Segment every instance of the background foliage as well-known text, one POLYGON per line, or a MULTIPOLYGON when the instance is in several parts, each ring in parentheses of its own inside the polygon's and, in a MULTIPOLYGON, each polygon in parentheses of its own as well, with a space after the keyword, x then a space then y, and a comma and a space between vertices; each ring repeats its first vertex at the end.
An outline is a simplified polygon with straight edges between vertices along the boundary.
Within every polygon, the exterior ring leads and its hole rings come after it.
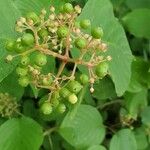
MULTIPOLYGON (((0 92, 6 92, 14 96, 21 106, 21 110, 23 117, 11 119, 0 118, 0 150, 40 150, 63 150, 118 150, 148 150, 150 147, 150 115, 149 98, 150 76, 149 65, 150 49, 150 0, 144 0, 72 0, 43 0, 1 0, 0 3, 1 8, 0 11, 1 16, 0 21, 0 92), (39 13, 42 8, 48 9, 49 5, 52 4, 58 8, 66 2, 70 2, 75 5, 78 4, 83 7, 83 11, 79 18, 79 19, 86 18, 91 20, 93 26, 101 26, 104 30, 104 36, 103 40, 108 43, 108 54, 112 56, 109 69, 110 75, 95 84, 95 91, 93 95, 90 94, 87 88, 83 103, 75 109, 76 113, 73 111, 69 112, 65 115, 60 116, 56 119, 55 117, 46 117, 39 114, 37 107, 37 101, 48 91, 37 91, 30 86, 24 89, 17 84, 16 77, 14 70, 17 64, 17 60, 12 63, 6 63, 5 61, 6 53, 4 44, 5 40, 17 36, 14 30, 15 21, 22 15, 29 11, 34 11, 39 13), (43 136, 43 131, 45 131, 47 135, 43 136)), ((49 61, 49 67, 51 71, 55 71, 55 60, 51 58, 49 61)), ((79 71, 85 72, 85 68, 79 67, 79 71)), ((72 53, 74 58, 78 53, 72 53)))

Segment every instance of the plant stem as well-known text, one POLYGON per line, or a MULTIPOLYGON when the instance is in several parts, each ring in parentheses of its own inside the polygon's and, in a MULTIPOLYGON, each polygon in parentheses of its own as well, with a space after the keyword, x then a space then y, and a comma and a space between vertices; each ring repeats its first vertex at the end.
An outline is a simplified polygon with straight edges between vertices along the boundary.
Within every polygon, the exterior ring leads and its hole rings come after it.
POLYGON ((50 134, 58 129, 58 127, 54 127, 52 128, 51 128, 47 130, 43 133, 43 136, 46 136, 50 134))
POLYGON ((119 99, 120 100, 116 100, 108 102, 102 105, 97 106, 97 109, 102 109, 100 110, 104 109, 109 106, 117 103, 122 104, 123 102, 123 101, 119 99))

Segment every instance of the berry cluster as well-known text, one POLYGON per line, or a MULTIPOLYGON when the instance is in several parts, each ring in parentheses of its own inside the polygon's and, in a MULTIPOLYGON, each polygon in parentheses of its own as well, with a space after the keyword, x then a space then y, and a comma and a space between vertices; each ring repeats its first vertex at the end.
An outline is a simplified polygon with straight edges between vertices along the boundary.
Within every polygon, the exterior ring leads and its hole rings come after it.
MULTIPOLYGON (((56 14, 54 6, 50 6, 50 14, 43 8, 39 16, 33 12, 29 12, 26 17, 22 17, 17 21, 16 26, 16 31, 20 32, 22 36, 15 40, 8 40, 6 43, 6 49, 12 54, 7 56, 6 61, 12 61, 12 59, 19 56, 20 58, 20 62, 16 69, 16 73, 17 73, 19 77, 18 81, 21 86, 25 87, 32 83, 36 88, 43 88, 51 90, 49 96, 46 101, 42 104, 41 109, 45 114, 51 113, 54 105, 53 102, 54 93, 59 93, 55 99, 67 99, 71 104, 75 104, 78 100, 78 96, 77 95, 85 84, 90 83, 91 87, 90 89, 91 93, 94 92, 93 84, 97 79, 101 79, 108 74, 108 62, 112 58, 109 56, 103 56, 103 54, 107 49, 107 45, 101 39, 103 35, 103 31, 101 27, 91 27, 91 23, 90 20, 86 19, 78 21, 77 17, 81 12, 80 6, 73 7, 71 3, 66 3, 60 8, 60 12, 56 14), (46 74, 42 73, 42 69, 47 63, 48 56, 53 56, 57 60, 61 61, 57 74, 51 73, 46 74), (77 81, 75 77, 76 70, 78 65, 83 65, 88 69, 89 73, 88 75, 82 73, 79 78, 80 82, 77 81), (63 74, 64 69, 68 63, 74 64, 71 74, 67 76, 63 74), (80 55, 76 59, 71 56, 72 51, 79 51, 80 55), (88 29, 92 30, 90 34, 84 32, 88 29)), ((62 103, 56 107, 61 110, 61 112, 65 111, 66 107, 62 103)))
POLYGON ((0 93, 0 115, 3 117, 9 117, 9 118, 15 114, 16 114, 17 110, 18 110, 18 106, 19 106, 14 98, 12 98, 8 93, 2 94, 4 93, 0 93))

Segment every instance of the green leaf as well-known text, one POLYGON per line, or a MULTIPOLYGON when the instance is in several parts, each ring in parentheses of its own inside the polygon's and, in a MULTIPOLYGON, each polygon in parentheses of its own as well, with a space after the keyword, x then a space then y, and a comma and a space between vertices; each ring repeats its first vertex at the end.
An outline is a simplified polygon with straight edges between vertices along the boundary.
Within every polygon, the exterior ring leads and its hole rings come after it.
POLYGON ((78 110, 75 116, 73 117, 71 117, 73 112, 69 112, 65 118, 64 119, 60 127, 60 128, 59 132, 64 139, 74 147, 83 149, 88 147, 92 145, 100 144, 103 140, 105 135, 105 129, 102 122, 102 118, 98 111, 93 107, 88 105, 81 105, 78 109, 78 110))
POLYGON ((145 86, 145 89, 148 85, 147 86, 148 82, 148 75, 149 63, 143 60, 145 59, 141 58, 137 58, 139 57, 135 58, 133 62, 132 63, 132 73, 130 83, 127 90, 130 92, 140 92, 145 86))
POLYGON ((0 11, 1 16, 0 19, 1 24, 0 25, 0 82, 6 77, 7 77, 8 74, 12 72, 15 67, 17 63, 17 61, 15 61, 12 63, 6 63, 5 60, 6 54, 7 54, 4 47, 6 39, 13 38, 16 36, 14 29, 16 20, 20 15, 20 13, 17 8, 13 5, 13 1, 11 0, 1 0, 0 3, 1 8, 0 11))
MULTIPOLYGON (((122 27, 114 16, 113 9, 113 8, 109 0, 89 0, 86 4, 79 19, 87 18, 91 20, 93 26, 100 26, 103 28, 104 32, 104 37, 102 40, 107 42, 108 44, 108 52, 107 54, 112 56, 112 60, 110 63, 109 71, 113 81, 114 82, 117 93, 119 96, 123 94, 127 88, 130 80, 131 71, 130 68, 132 60, 132 56, 129 45, 127 41, 125 33, 122 27)), ((74 57, 78 54, 74 51, 73 53, 74 57)), ((78 68, 82 71, 85 71, 85 68, 78 68)))
POLYGON ((145 107, 142 112, 141 114, 142 122, 143 124, 149 127, 150 127, 150 106, 146 107, 145 107))
POLYGON ((99 82, 94 85, 94 88, 95 90, 93 94, 93 97, 99 100, 109 99, 117 97, 115 90, 115 88, 113 82, 112 83, 111 79, 107 78, 103 78, 105 79, 99 80, 99 82))
POLYGON ((150 25, 150 9, 137 9, 135 10, 134 10, 126 15, 126 16, 122 18, 122 21, 127 30, 132 34, 137 37, 140 37, 150 39, 150 27, 149 29, 150 25))
POLYGON ((21 87, 18 83, 18 77, 16 73, 17 72, 13 72, 5 78, 0 84, 0 92, 4 93, 8 93, 12 96, 16 98, 16 100, 20 100, 22 96, 24 93, 24 88, 21 87))
POLYGON ((147 136, 145 132, 145 129, 141 127, 142 128, 136 128, 134 132, 135 138, 137 142, 137 144, 138 150, 143 150, 147 148, 149 143, 148 144, 147 136))
POLYGON ((131 9, 144 8, 150 8, 150 1, 148 0, 127 0, 125 1, 127 6, 131 9))
POLYGON ((110 145, 110 150, 137 150, 137 145, 134 135, 131 130, 127 129, 123 129, 121 130, 115 134, 111 140, 110 145))
POLYGON ((90 147, 86 150, 105 150, 107 149, 103 146, 99 145, 95 145, 90 147))
POLYGON ((42 144, 43 138, 42 129, 36 122, 31 119, 24 117, 16 119, 11 119, 6 122, 0 126, 0 149, 3 150, 39 150, 40 145, 42 144))
POLYGON ((131 93, 127 92, 125 95, 125 104, 126 108, 128 111, 128 112, 132 118, 137 119, 138 114, 146 107, 148 102, 147 101, 147 96, 148 92, 147 94, 147 89, 143 89, 143 90, 137 93, 131 93))

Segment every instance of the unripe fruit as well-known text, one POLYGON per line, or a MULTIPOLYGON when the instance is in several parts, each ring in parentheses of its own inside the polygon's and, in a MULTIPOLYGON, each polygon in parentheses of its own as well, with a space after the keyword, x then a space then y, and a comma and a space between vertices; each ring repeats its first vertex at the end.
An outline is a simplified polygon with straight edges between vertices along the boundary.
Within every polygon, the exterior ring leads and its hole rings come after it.
POLYGON ((20 42, 16 42, 15 45, 15 52, 18 53, 22 53, 26 51, 26 49, 20 42))
POLYGON ((79 93, 83 86, 77 81, 73 80, 71 81, 67 84, 67 88, 72 92, 76 94, 79 93))
POLYGON ((37 14, 33 12, 29 12, 29 14, 28 12, 26 16, 27 20, 33 20, 34 23, 39 23, 40 21, 40 20, 37 14))
POLYGON ((11 52, 15 51, 14 50, 15 41, 11 40, 9 40, 8 42, 7 40, 5 47, 7 51, 11 52))
POLYGON ((47 102, 46 102, 42 104, 40 108, 41 112, 46 115, 47 115, 51 114, 53 109, 51 105, 51 103, 47 102))
POLYGON ((98 77, 103 78, 108 72, 108 70, 109 66, 107 62, 103 62, 99 64, 98 64, 95 69, 95 72, 98 77))
POLYGON ((66 13, 70 13, 73 12, 74 9, 71 3, 66 3, 63 7, 63 11, 66 13))
POLYGON ((27 56, 23 56, 21 59, 21 65, 26 66, 29 64, 30 60, 31 59, 27 56))
POLYGON ((101 27, 95 27, 97 28, 93 28, 91 31, 91 36, 92 34, 93 38, 98 39, 102 37, 103 35, 103 31, 101 27))
POLYGON ((89 77, 85 74, 81 74, 80 77, 80 82, 84 85, 88 83, 89 81, 89 77))
POLYGON ((53 83, 53 79, 50 75, 50 77, 43 78, 42 82, 44 86, 48 86, 51 85, 52 81, 53 83))
POLYGON ((75 41, 75 45, 77 48, 82 49, 86 47, 87 43, 87 41, 85 39, 81 38, 77 38, 75 41))
POLYGON ((45 30, 44 28, 39 31, 39 36, 43 38, 47 37, 48 36, 48 32, 46 28, 45 30))
POLYGON ((81 28, 86 29, 90 27, 91 25, 91 24, 90 20, 86 19, 84 21, 83 19, 80 23, 81 28))
POLYGON ((46 55, 45 55, 41 53, 37 53, 34 58, 34 60, 35 64, 39 66, 43 66, 47 63, 47 59, 46 55))
POLYGON ((73 104, 77 103, 78 99, 78 98, 74 93, 72 94, 68 97, 68 101, 72 104, 73 104))
POLYGON ((20 76, 26 76, 28 72, 28 68, 27 67, 21 68, 23 67, 17 67, 16 69, 16 73, 20 76))
POLYGON ((21 43, 27 46, 32 46, 34 42, 34 36, 33 35, 29 33, 25 33, 22 37, 21 41, 23 42, 21 43))
POLYGON ((67 88, 63 87, 60 91, 60 96, 64 98, 67 98, 71 93, 67 88))
POLYGON ((59 28, 58 27, 57 34, 59 38, 63 38, 67 36, 69 32, 69 29, 67 27, 63 26, 59 28))
POLYGON ((58 105, 57 110, 59 113, 64 113, 66 110, 66 106, 62 103, 58 105))
POLYGON ((23 76, 18 79, 18 83, 23 87, 27 87, 29 83, 30 82, 28 77, 27 76, 23 76))

